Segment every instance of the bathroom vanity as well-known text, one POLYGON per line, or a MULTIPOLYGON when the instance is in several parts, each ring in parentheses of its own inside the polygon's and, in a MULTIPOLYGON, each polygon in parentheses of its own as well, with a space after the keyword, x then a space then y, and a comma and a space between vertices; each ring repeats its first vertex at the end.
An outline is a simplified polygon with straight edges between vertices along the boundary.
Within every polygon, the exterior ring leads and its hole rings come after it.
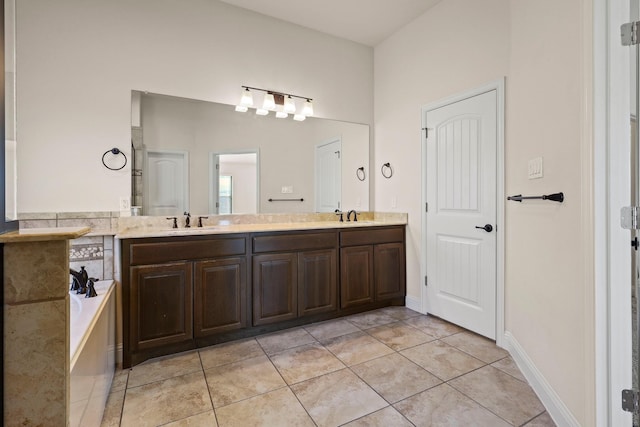
POLYGON ((130 367, 150 358, 291 327, 348 315, 390 305, 405 305, 405 225, 389 225, 372 221, 367 223, 342 224, 337 222, 290 224, 236 225, 188 230, 178 230, 155 233, 150 238, 143 233, 121 236, 123 315, 123 367, 130 367))

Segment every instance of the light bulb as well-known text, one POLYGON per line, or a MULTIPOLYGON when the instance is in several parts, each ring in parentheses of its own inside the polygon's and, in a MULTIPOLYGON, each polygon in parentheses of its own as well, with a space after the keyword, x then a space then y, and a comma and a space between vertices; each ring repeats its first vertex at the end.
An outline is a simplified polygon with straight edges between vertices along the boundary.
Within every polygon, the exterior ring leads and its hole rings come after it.
POLYGON ((259 108, 257 109, 256 110, 256 114, 264 116, 264 115, 268 115, 269 111, 265 109, 259 108))
POLYGON ((307 100, 304 104, 302 112, 303 115, 308 116, 312 116, 313 114, 313 106, 310 99, 307 99, 307 100))
POLYGON ((248 111, 248 106, 238 105, 235 107, 235 111, 238 112, 243 112, 243 113, 248 111))
POLYGON ((302 114, 295 114, 293 118, 296 121, 304 121, 306 118, 306 116, 302 114))
POLYGON ((252 92, 247 88, 245 88, 242 93, 240 104, 241 106, 248 107, 252 107, 253 105, 253 99, 252 92))
POLYGON ((292 97, 290 95, 285 98, 283 109, 284 112, 293 114, 296 110, 296 106, 294 101, 292 97))
POLYGON ((289 114, 283 111, 277 111, 275 115, 277 119, 278 118, 287 118, 289 114))
POLYGON ((274 110, 276 106, 275 102, 274 95, 270 93, 267 93, 264 98, 263 105, 263 109, 268 110, 274 110))

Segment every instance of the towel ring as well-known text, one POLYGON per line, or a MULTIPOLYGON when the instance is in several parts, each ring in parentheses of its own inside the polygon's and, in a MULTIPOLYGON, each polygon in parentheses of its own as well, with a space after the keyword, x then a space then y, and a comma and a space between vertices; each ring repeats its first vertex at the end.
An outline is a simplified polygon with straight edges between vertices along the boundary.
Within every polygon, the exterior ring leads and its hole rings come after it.
POLYGON ((389 162, 386 163, 381 166, 381 172, 383 176, 384 177, 388 179, 392 177, 393 175, 393 170, 389 162))
POLYGON ((366 177, 365 171, 364 167, 359 167, 356 171, 356 175, 359 181, 365 181, 366 177))
POLYGON ((123 169, 127 163, 127 158, 125 154, 117 148, 113 148, 105 152, 102 157, 102 163, 107 169, 115 171, 123 169))

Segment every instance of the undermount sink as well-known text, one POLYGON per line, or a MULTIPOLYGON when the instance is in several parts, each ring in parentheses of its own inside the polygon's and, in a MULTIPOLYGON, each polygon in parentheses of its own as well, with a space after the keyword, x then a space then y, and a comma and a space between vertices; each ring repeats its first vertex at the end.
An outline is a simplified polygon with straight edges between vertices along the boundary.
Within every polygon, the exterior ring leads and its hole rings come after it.
POLYGON ((202 233, 206 233, 217 229, 219 227, 212 226, 210 227, 198 227, 179 229, 173 229, 166 231, 166 235, 189 235, 202 233))

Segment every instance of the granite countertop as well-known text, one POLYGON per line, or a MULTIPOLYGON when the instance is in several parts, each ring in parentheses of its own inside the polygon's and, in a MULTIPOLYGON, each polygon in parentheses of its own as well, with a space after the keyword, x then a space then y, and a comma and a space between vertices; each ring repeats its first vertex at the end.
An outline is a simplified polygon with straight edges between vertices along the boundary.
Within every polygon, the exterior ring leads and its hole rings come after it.
POLYGON ((92 230, 88 227, 57 227, 55 228, 40 228, 22 229, 10 232, 4 234, 0 234, 0 243, 13 243, 34 242, 64 240, 68 240, 78 238, 83 236, 92 230))
POLYGON ((122 230, 116 234, 115 238, 124 239, 128 239, 152 237, 167 237, 186 236, 213 235, 238 233, 305 230, 334 229, 350 229, 398 225, 407 225, 406 219, 386 219, 384 220, 362 220, 346 222, 332 221, 313 221, 301 222, 267 223, 223 224, 200 227, 183 228, 151 229, 137 228, 122 230))

